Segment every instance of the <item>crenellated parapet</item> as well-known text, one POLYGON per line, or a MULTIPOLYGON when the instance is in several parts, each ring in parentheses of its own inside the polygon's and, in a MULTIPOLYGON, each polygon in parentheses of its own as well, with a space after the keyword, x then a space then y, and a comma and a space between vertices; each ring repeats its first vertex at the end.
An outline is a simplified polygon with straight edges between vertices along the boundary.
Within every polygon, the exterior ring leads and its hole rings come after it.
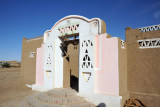
POLYGON ((160 30, 160 24, 158 25, 149 26, 145 27, 139 28, 140 32, 145 32, 157 30, 160 30))

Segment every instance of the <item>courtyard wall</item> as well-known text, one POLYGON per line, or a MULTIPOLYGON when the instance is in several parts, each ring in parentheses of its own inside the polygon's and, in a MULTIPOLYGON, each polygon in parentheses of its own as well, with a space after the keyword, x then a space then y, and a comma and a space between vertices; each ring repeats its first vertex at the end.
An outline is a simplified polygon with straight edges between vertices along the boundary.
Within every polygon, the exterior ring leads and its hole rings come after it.
POLYGON ((43 42, 43 36, 39 36, 41 37, 37 37, 32 39, 23 38, 22 45, 22 49, 21 64, 21 71, 22 75, 24 78, 24 83, 27 84, 35 84, 36 70, 36 60, 37 48, 40 48, 43 42))
POLYGON ((160 30, 155 30, 151 31, 141 32, 140 29, 133 29, 129 27, 127 27, 125 33, 126 33, 126 37, 127 55, 127 61, 128 85, 129 94, 130 98, 137 98, 141 100, 149 107, 159 107, 160 103, 160 78, 159 80, 160 74, 160 48, 158 48, 158 45, 156 46, 152 46, 152 44, 146 46, 140 42, 137 41, 141 40, 145 40, 147 44, 148 43, 152 40, 154 39, 156 40, 152 41, 154 45, 158 37, 159 39, 160 37, 160 30))

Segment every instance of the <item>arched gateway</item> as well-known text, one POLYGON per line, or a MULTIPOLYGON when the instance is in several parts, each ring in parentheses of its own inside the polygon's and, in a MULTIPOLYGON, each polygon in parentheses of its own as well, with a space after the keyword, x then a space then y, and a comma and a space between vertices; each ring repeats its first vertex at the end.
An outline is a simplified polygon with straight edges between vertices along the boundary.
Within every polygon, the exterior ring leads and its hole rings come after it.
POLYGON ((44 88, 46 89, 61 88, 64 86, 68 86, 70 81, 67 76, 71 76, 67 74, 67 64, 66 60, 69 63, 71 63, 70 66, 69 72, 74 72, 76 71, 70 71, 72 67, 73 69, 74 63, 78 63, 78 76, 77 74, 77 70, 75 74, 75 75, 79 77, 79 91, 86 92, 86 90, 91 90, 88 92, 93 92, 94 82, 94 66, 95 62, 94 55, 95 36, 99 34, 107 32, 106 31, 104 27, 103 29, 103 25, 105 28, 105 23, 101 20, 98 18, 91 19, 91 20, 84 17, 78 16, 69 16, 60 20, 53 26, 51 30, 47 30, 44 34, 44 84, 44 88), (68 48, 73 51, 75 51, 69 48, 71 47, 66 46, 66 47, 63 45, 75 44, 73 43, 77 41, 77 45, 76 43, 75 46, 78 45, 79 53, 77 60, 77 62, 70 62, 68 61, 75 60, 70 57, 74 58, 70 55, 64 55, 62 54, 66 54, 71 52, 68 52, 68 48), (71 40, 72 36, 74 38, 76 38, 71 40))
MULTIPOLYGON (((160 63, 160 59, 159 54, 157 54, 160 49, 160 25, 155 25, 141 28, 133 29, 130 26, 125 29, 126 42, 116 37, 112 37, 106 33, 106 27, 105 22, 98 18, 88 19, 84 17, 75 15, 71 15, 63 18, 54 25, 51 30, 46 31, 43 36, 36 37, 31 39, 23 38, 22 45, 21 71, 23 75, 26 86, 31 87, 33 90, 46 91, 53 89, 54 92, 55 88, 63 88, 70 87, 77 90, 79 95, 85 97, 88 101, 93 103, 98 106, 115 107, 120 107, 124 106, 126 99, 131 98, 135 98, 135 96, 149 106, 150 105, 156 107, 158 104, 159 100, 157 97, 160 88, 154 82, 159 83, 159 73, 160 69, 159 65, 160 63), (151 103, 150 99, 155 99, 151 103), (150 92, 148 89, 149 86, 150 92)), ((31 101, 33 104, 35 103, 31 101)))
POLYGON ((125 61, 122 65, 118 62, 120 61, 119 56, 121 55, 126 57, 125 53, 124 42, 117 38, 116 37, 112 38, 106 32, 106 27, 105 22, 98 18, 89 19, 84 17, 75 15, 71 15, 63 18, 54 25, 51 30, 47 30, 44 34, 43 43, 41 47, 37 49, 36 64, 36 84, 32 85, 32 90, 37 90, 44 91, 56 88, 70 87, 76 89, 80 95, 84 96, 90 101, 96 103, 94 104, 104 103, 107 105, 116 105, 116 107, 121 106, 122 102, 122 93, 124 97, 127 95, 123 93, 127 91, 127 85, 120 90, 120 86, 122 81, 126 81, 127 78, 126 75, 125 61), (125 71, 122 80, 119 74, 120 70, 120 66, 125 71))

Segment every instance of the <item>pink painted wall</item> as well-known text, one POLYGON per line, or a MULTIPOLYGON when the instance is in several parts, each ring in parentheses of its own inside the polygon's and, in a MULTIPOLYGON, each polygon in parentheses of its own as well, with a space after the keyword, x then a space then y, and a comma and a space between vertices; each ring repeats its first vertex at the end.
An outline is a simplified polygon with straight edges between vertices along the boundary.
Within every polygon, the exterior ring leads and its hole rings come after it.
POLYGON ((43 85, 44 83, 44 70, 43 65, 44 51, 44 44, 42 44, 41 48, 37 48, 37 52, 36 61, 36 85, 43 85))
POLYGON ((100 68, 95 71, 95 91, 96 93, 112 95, 118 96, 119 94, 119 81, 118 64, 118 38, 115 37, 111 38, 106 38, 107 34, 102 34, 101 36, 97 35, 95 38, 96 45, 97 45, 95 49, 95 59, 96 61, 95 66, 96 68, 100 68), (99 46, 100 41, 99 41, 101 38, 101 49, 100 49, 100 45, 99 46), (101 54, 101 57, 102 58, 100 58, 100 54, 101 54), (100 64, 100 60, 101 59, 101 62, 100 64), (101 50, 101 53, 100 52, 100 51, 101 50))

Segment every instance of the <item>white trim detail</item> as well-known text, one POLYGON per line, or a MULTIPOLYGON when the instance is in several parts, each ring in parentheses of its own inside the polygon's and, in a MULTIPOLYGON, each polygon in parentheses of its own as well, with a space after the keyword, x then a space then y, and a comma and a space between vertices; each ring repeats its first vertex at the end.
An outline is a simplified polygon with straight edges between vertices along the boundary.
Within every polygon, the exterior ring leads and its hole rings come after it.
POLYGON ((101 34, 101 31, 102 29, 100 25, 101 25, 101 19, 99 18, 95 18, 89 19, 83 16, 77 15, 70 15, 68 16, 67 16, 63 18, 56 22, 52 28, 50 30, 46 30, 44 34, 45 35, 47 33, 52 31, 61 21, 70 19, 71 18, 76 18, 82 20, 83 20, 89 23, 95 20, 97 21, 98 25, 98 34, 101 34))
POLYGON ((160 48, 160 38, 156 38, 152 39, 148 39, 142 40, 137 40, 137 42, 138 42, 140 47, 138 48, 160 48))
POLYGON ((149 26, 145 27, 139 28, 140 32, 144 32, 156 30, 160 30, 160 24, 158 25, 149 26))

